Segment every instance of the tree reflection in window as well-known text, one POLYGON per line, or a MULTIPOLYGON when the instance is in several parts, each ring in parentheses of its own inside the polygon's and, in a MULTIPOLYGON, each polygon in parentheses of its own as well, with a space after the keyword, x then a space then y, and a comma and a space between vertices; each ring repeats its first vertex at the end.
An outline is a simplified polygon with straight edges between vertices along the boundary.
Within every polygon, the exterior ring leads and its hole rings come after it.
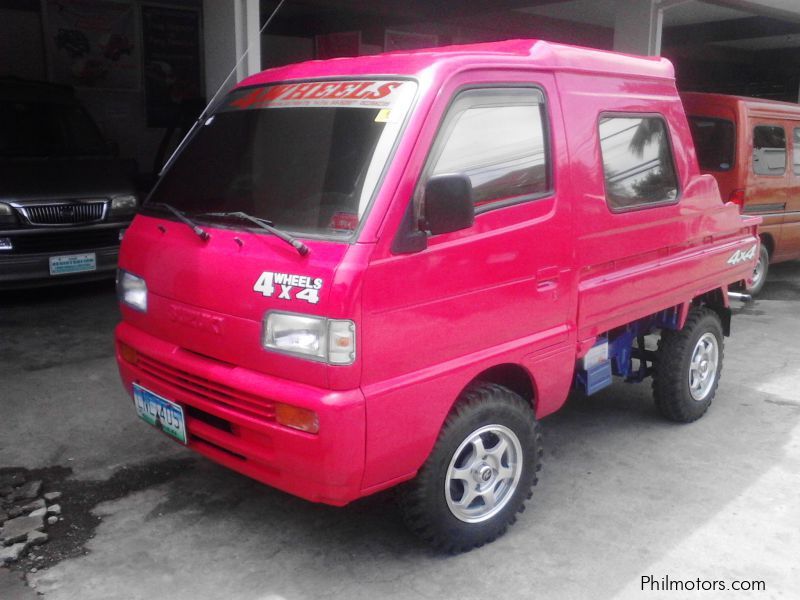
POLYGON ((677 198, 677 182, 665 125, 662 119, 655 117, 605 117, 600 120, 599 131, 606 186, 607 201, 612 209, 617 210, 673 201, 677 198))

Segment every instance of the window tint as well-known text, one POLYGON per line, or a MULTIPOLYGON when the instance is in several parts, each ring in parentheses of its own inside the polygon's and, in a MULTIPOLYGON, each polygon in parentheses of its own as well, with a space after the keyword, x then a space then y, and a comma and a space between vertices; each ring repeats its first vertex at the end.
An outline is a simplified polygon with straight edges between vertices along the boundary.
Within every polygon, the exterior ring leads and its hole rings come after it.
POLYGON ((451 108, 444 126, 440 144, 429 176, 450 173, 460 173, 468 176, 473 186, 473 197, 476 205, 528 195, 544 193, 550 189, 544 123, 544 111, 542 94, 535 89, 515 89, 511 90, 475 90, 462 93, 451 108))
POLYGON ((677 182, 667 133, 663 119, 655 117, 605 117, 600 119, 599 132, 605 178, 607 200, 610 207, 615 210, 637 207, 649 204, 674 201, 678 196, 677 182))
POLYGON ((756 174, 769 175, 780 175, 784 173, 786 165, 786 142, 784 128, 776 126, 755 126, 753 133, 753 169, 756 174))
POLYGON ((689 117, 689 122, 700 168, 704 170, 721 171, 731 170, 734 158, 734 123, 728 120, 702 117, 689 117))
POLYGON ((794 174, 800 175, 800 128, 794 128, 793 133, 793 170, 794 174))

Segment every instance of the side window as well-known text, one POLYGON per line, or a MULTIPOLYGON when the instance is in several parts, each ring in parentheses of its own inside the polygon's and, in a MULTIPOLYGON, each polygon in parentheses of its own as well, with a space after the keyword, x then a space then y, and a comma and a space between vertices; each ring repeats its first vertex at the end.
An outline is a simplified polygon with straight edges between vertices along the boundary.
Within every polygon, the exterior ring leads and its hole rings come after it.
POLYGON ((783 127, 775 126, 755 126, 753 132, 753 169, 756 174, 767 175, 780 175, 785 172, 786 164, 786 137, 783 127))
POLYGON ((793 171, 795 175, 800 175, 800 128, 793 128, 793 171))
POLYGON ((458 173, 467 175, 472 183, 474 200, 476 207, 543 194, 550 190, 549 164, 546 135, 544 101, 542 93, 533 88, 488 89, 464 91, 457 96, 445 119, 430 160, 427 176, 458 173))
POLYGON ((600 118, 599 133, 605 180, 607 202, 612 210, 617 211, 676 201, 678 194, 677 180, 665 123, 661 117, 609 116, 600 118))

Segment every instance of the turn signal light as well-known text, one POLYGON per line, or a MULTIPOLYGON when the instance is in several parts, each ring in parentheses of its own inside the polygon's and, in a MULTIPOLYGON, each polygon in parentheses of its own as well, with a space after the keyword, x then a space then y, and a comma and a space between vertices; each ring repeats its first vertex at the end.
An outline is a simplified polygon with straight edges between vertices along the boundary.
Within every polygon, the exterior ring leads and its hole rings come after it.
POLYGON ((310 410, 295 406, 281 403, 276 403, 276 419, 279 424, 310 433, 316 434, 319 430, 319 420, 317 414, 310 410))
POLYGON ((122 359, 131 364, 136 365, 138 362, 138 354, 136 350, 126 344, 119 342, 119 353, 122 359))
POLYGON ((745 189, 735 189, 730 193, 729 197, 729 201, 735 204, 739 207, 739 212, 741 213, 743 209, 745 198, 745 189))

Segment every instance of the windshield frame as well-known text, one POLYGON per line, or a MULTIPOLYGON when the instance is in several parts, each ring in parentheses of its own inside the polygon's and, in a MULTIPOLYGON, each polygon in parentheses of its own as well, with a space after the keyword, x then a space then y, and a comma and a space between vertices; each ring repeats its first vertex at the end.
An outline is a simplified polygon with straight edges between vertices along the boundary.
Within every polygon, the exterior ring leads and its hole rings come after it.
MULTIPOLYGON (((391 146, 387 154, 357 227, 347 235, 317 234, 285 228, 280 229, 299 239, 317 240, 351 244, 356 243, 372 213, 376 198, 382 189, 388 172, 394 160, 398 148, 406 133, 412 115, 415 111, 420 97, 421 84, 418 78, 406 75, 381 74, 377 75, 356 75, 339 74, 335 75, 309 78, 277 80, 236 87, 220 98, 201 115, 202 119, 198 119, 167 161, 159 174, 159 177, 140 209, 139 213, 147 215, 151 212, 157 213, 159 218, 178 220, 175 216, 162 209, 150 205, 151 199, 162 183, 166 174, 172 169, 178 157, 189 145, 205 123, 215 115, 220 107, 227 101, 231 92, 289 84, 347 81, 394 81, 411 82, 415 84, 415 89, 391 146)), ((253 224, 247 225, 187 212, 191 219, 215 228, 269 235, 267 231, 253 224)), ((370 162, 375 158, 372 154, 370 162)))

